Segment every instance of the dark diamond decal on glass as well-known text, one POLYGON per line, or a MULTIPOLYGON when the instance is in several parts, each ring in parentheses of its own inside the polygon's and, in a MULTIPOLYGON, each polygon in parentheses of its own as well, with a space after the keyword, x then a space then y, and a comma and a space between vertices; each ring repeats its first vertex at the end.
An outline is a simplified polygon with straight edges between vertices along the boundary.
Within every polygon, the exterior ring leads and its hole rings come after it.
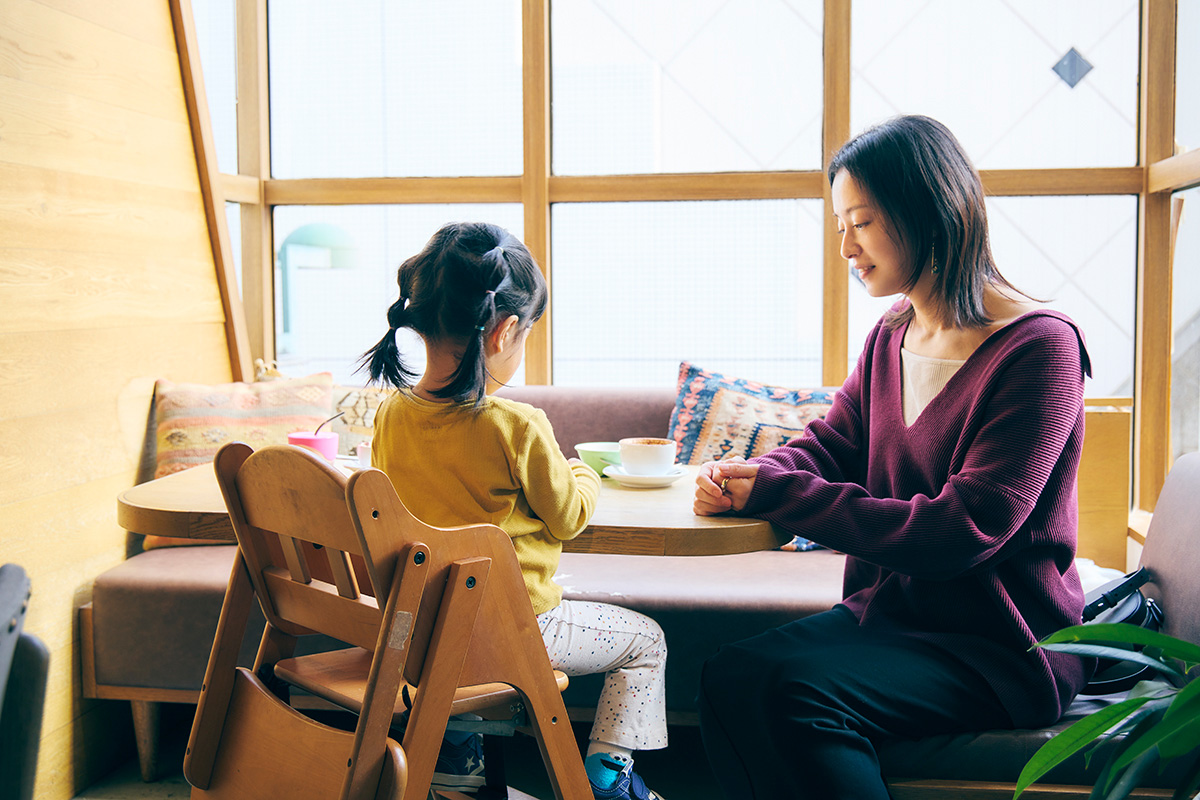
POLYGON ((1080 55, 1076 49, 1072 47, 1053 68, 1059 76, 1069 87, 1073 88, 1093 69, 1093 65, 1080 55))

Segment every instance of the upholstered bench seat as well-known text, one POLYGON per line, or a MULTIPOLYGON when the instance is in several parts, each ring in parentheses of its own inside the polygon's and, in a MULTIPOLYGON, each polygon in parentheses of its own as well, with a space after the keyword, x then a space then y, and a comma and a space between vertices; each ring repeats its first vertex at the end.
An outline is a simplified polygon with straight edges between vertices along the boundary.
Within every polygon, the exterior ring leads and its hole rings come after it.
MULTIPOLYGON (((210 651, 236 550, 233 544, 152 550, 136 555, 98 576, 94 582, 91 618, 94 646, 95 680, 98 686, 140 687, 182 691, 193 694, 189 702, 194 702, 204 678, 206 659, 197 659, 197 654, 210 651)), ((257 607, 241 649, 240 665, 252 665, 265 621, 257 607)))
MULTIPOLYGON (((919 776, 922 785, 931 781, 1014 784, 1027 763, 1043 744, 1087 715, 1127 698, 1125 693, 1111 695, 1077 698, 1057 724, 1041 729, 997 730, 970 734, 933 736, 919 740, 895 740, 880 748, 880 761, 896 798, 907 796, 897 787, 905 785, 905 776, 919 776)), ((1082 752, 1048 773, 1036 786, 1092 786, 1097 779, 1103 759, 1097 759, 1088 769, 1082 752)), ((1149 771, 1139 785, 1146 789, 1174 789, 1182 779, 1184 763, 1177 763, 1160 776, 1156 768, 1149 771)))
MULTIPOLYGON (((825 549, 808 552, 767 551, 723 556, 668 557, 564 553, 555 579, 563 586, 565 599, 608 602, 637 610, 653 618, 664 630, 668 648, 667 673, 667 703, 672 722, 695 722, 696 696, 702 664, 721 644, 739 640, 799 618, 830 609, 840 598, 844 556, 825 549)), ((586 717, 595 707, 602 675, 574 677, 564 697, 574 716, 586 717)))

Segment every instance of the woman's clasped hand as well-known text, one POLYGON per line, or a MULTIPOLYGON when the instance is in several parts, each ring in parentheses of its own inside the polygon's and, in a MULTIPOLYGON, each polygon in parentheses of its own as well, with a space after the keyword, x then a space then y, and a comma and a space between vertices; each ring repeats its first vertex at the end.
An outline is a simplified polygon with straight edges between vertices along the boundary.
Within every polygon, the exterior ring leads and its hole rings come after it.
POLYGON ((748 462, 741 455, 726 460, 706 463, 701 466, 697 479, 697 489, 694 504, 694 512, 699 515, 713 515, 742 509, 753 488, 759 465, 748 462))

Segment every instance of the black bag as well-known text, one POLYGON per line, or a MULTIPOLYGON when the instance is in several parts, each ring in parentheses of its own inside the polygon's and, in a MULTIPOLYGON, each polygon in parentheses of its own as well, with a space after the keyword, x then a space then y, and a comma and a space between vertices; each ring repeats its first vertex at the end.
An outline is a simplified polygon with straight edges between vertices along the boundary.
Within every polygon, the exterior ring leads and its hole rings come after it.
MULTIPOLYGON (((1129 623, 1153 631, 1160 630, 1163 619, 1162 610, 1154 600, 1145 596, 1140 589, 1151 577, 1145 566, 1134 572, 1100 586, 1085 595, 1085 607, 1082 618, 1083 623, 1129 623)), ((1099 695, 1127 691, 1140 681, 1153 678, 1157 673, 1153 668, 1133 662, 1100 658, 1091 680, 1080 694, 1099 695)))

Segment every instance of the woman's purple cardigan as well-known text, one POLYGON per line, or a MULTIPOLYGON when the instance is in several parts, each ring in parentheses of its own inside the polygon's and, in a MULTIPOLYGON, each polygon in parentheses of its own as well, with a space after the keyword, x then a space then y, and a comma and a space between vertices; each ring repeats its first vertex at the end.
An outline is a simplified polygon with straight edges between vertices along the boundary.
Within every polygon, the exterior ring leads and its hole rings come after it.
POLYGON ((825 420, 811 423, 802 437, 753 460, 761 466, 745 512, 847 554, 842 601, 864 625, 900 630, 945 648, 987 678, 1019 728, 1053 723, 1086 682, 1088 669, 1078 657, 1028 648, 1041 637, 1080 620, 1084 597, 1074 564, 1077 536, 1076 478, 1084 434, 1083 381, 1091 369, 1081 333, 1069 318, 1041 309, 1018 318, 983 342, 909 427, 902 412, 901 348, 905 327, 890 331, 881 323, 871 332, 855 371, 845 382, 825 420))

